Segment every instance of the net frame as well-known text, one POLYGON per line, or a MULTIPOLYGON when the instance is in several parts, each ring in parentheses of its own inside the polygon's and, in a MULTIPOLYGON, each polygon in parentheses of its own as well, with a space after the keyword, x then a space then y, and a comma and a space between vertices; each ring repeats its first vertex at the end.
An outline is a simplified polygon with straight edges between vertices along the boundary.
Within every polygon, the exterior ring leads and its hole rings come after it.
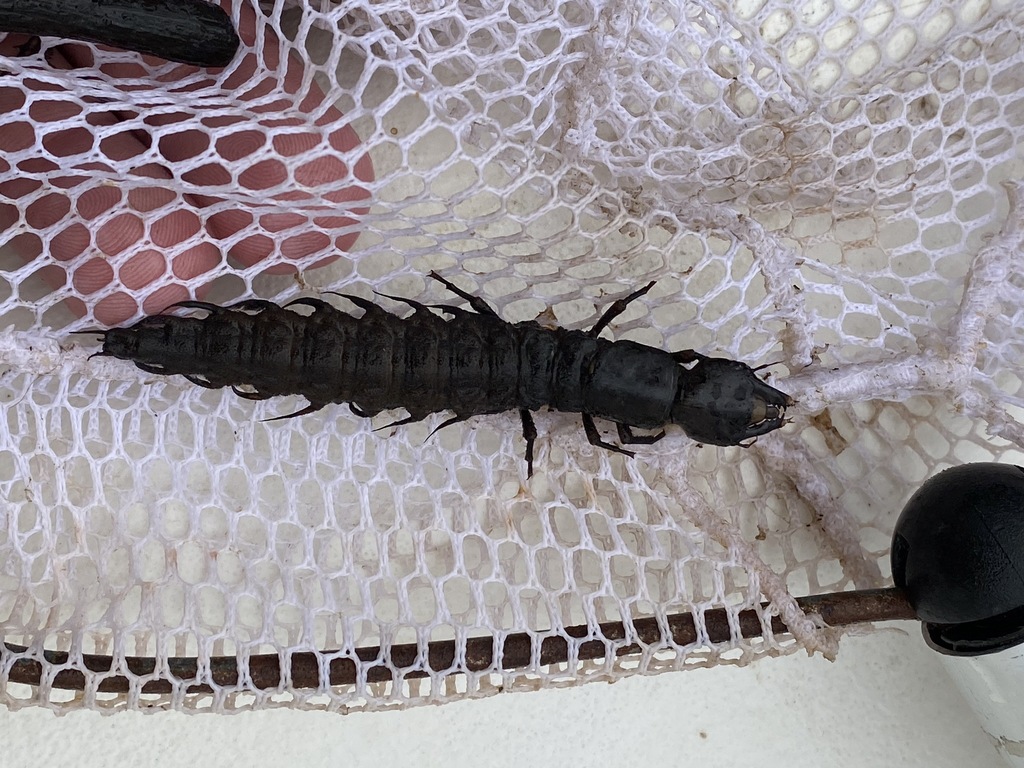
MULTIPOLYGON (((29 117, 51 87, 81 107, 85 126, 92 101, 149 107, 126 124, 153 137, 151 148, 127 165, 93 148, 69 159, 55 154, 46 127, 33 128, 31 144, 4 147, 4 160, 27 178, 5 184, 8 254, 3 359, 12 369, 2 483, 10 505, 2 547, 21 566, 0 588, 5 634, 26 649, 2 656, 0 687, 5 704, 231 711, 252 706, 379 708, 757 658, 802 649, 835 653, 837 635, 803 612, 793 595, 885 582, 886 523, 919 480, 948 462, 1014 456, 998 438, 1020 447, 1020 380, 1009 373, 1019 356, 1020 251, 1014 146, 1020 122, 1011 74, 1020 56, 1020 14, 1009 4, 808 5, 803 18, 771 4, 562 5, 557 16, 528 4, 397 5, 265 5, 241 63, 217 76, 150 61, 129 76, 130 54, 89 49, 93 78, 53 70, 50 44, 39 55, 3 61, 27 85, 15 117, 29 117), (179 288, 220 301, 252 294, 280 300, 359 278, 362 285, 405 297, 429 294, 421 274, 436 267, 463 284, 470 274, 507 319, 531 318, 551 304, 557 322, 583 325, 622 281, 661 278, 649 301, 615 326, 615 336, 724 352, 755 363, 780 352, 792 374, 782 384, 805 412, 787 433, 759 441, 752 451, 698 449, 676 434, 633 465, 589 451, 562 416, 541 417, 537 464, 554 468, 537 486, 521 484, 513 418, 497 417, 421 446, 432 423, 376 445, 367 425, 342 420, 341 468, 357 478, 356 454, 381 476, 402 466, 437 500, 452 487, 432 486, 425 465, 457 470, 467 451, 498 458, 472 467, 485 482, 461 487, 462 501, 424 514, 420 498, 392 511, 367 497, 347 540, 349 564, 370 567, 354 545, 358 539, 405 575, 357 584, 366 606, 393 601, 446 550, 430 539, 430 528, 449 533, 449 578, 480 607, 487 578, 473 575, 467 541, 495 573, 507 542, 520 548, 503 576, 518 592, 502 604, 519 627, 444 603, 448 621, 368 621, 345 596, 321 600, 350 619, 334 637, 312 612, 279 621, 269 613, 277 581, 291 604, 302 593, 298 566, 312 561, 320 590, 333 573, 314 557, 290 564, 286 553, 328 527, 305 500, 280 486, 249 502, 273 514, 278 577, 246 581, 244 590, 196 565, 205 507, 180 512, 167 500, 210 498, 206 485, 230 508, 229 482, 202 477, 198 448, 217 447, 226 469, 242 460, 223 433, 254 417, 249 407, 172 382, 152 383, 123 364, 88 360, 89 347, 68 347, 53 333, 81 328, 125 306, 113 281, 79 298, 103 239, 60 263, 63 288, 23 253, 59 243, 70 216, 38 222, 29 213, 49 197, 65 170, 37 165, 40 155, 89 171, 79 203, 113 181, 129 194, 88 221, 96 234, 134 210, 130 197, 155 187, 138 172, 182 126, 146 119, 192 108, 189 127, 238 107, 258 124, 274 101, 258 90, 226 96, 224 85, 261 81, 297 57, 310 66, 271 94, 295 108, 319 88, 335 100, 286 127, 355 132, 358 141, 332 147, 345 172, 290 199, 309 157, 301 151, 285 162, 288 182, 260 190, 242 168, 270 152, 218 159, 232 182, 215 185, 171 174, 174 202, 203 191, 215 199, 196 216, 205 225, 168 251, 191 258, 219 219, 240 208, 255 212, 251 223, 217 239, 228 256, 200 275, 171 269, 179 288), (104 532, 138 552, 129 570, 142 586, 156 554, 130 532, 142 516, 117 474, 170 487, 157 501, 176 562, 155 580, 166 592, 122 627, 107 612, 131 604, 123 575, 106 573, 107 604, 87 587, 119 547, 103 545, 104 532), (316 643, 320 685, 312 694, 294 689, 286 674, 274 690, 215 683, 208 662, 233 650, 241 669, 263 649, 279 655, 281 669, 310 646, 310 636, 337 643, 316 643), (682 646, 666 631, 634 658, 616 658, 616 649, 639 638, 604 635, 608 622, 651 614, 662 621, 681 606, 692 614, 697 638, 682 646), (498 641, 512 629, 529 629, 532 662, 525 670, 465 669, 465 647, 483 627, 498 641), (366 680, 339 689, 323 673, 335 659, 354 658, 366 638, 377 639, 394 682, 366 680), (267 630, 245 636, 246 621, 214 627, 198 594, 221 587, 233 612, 254 588, 267 630), (109 648, 114 665, 85 674, 84 691, 65 700, 56 677, 109 648), (159 695, 145 692, 171 657, 196 653, 197 672, 159 695), (45 649, 69 655, 41 666, 41 684, 27 697, 9 682, 16 664, 46 661, 45 649), (138 437, 168 429, 193 434, 161 456, 140 452, 138 437), (462 649, 448 669, 431 669, 425 649, 440 631, 462 649), (508 81, 495 34, 515 40, 525 66, 508 81), (546 669, 540 649, 555 637, 566 644, 568 662, 546 669), (180 602, 179 633, 141 615, 180 602), (154 673, 132 672, 129 647, 157 652, 154 673), (478 494, 494 500, 475 526, 458 520, 478 494), (276 245, 264 259, 252 257, 250 238, 271 232, 276 245), (706 616, 724 610, 729 639, 712 640, 706 616), (766 632, 749 643, 737 627, 750 610, 766 632), (421 651, 410 665, 387 655, 405 639, 421 651), (329 238, 292 259, 308 228, 329 238), (482 169, 469 187, 458 186, 466 157, 482 169), (339 67, 355 50, 366 57, 357 77, 339 67), (168 457, 200 477, 168 480, 168 457), (130 690, 107 696, 103 681, 122 674, 130 690), (290 262, 303 269, 299 283, 272 273, 290 262), (111 453, 101 473, 88 466, 100 444, 111 453), (316 269, 339 245, 356 255, 316 269), (158 466, 150 475, 126 465, 125 456, 158 466), (596 641, 605 653, 587 661, 579 649, 596 641), (470 52, 491 67, 455 67, 470 52), (897 44, 907 28, 920 32, 915 44, 897 44), (509 534, 486 538, 504 516, 509 534), (596 583, 584 561, 598 551, 596 583), (779 616, 794 639, 774 635, 779 616), (23 477, 53 480, 33 490, 23 477), (692 128, 689 145, 669 143, 692 128)), ((336 453, 322 427, 333 415, 273 432, 254 426, 241 453, 271 460, 252 473, 308 481, 322 469, 308 457, 336 453)), ((141 218, 146 235, 105 259, 121 269, 159 241, 161 219, 141 218)), ((167 282, 153 281, 130 297, 134 312, 168 300, 167 282)), ((237 544, 247 537, 227 522, 210 538, 237 544)), ((236 2, 230 10, 242 29, 251 6, 236 2)), ((398 614, 416 618, 411 598, 398 614)))

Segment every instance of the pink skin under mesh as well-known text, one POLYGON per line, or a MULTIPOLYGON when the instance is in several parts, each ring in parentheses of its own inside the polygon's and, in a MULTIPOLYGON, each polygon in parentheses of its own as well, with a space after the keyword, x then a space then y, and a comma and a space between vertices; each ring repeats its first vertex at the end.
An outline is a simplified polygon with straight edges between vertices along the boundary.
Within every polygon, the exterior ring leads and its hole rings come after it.
MULTIPOLYGON (((352 151, 361 141, 336 108, 324 105, 324 92, 314 83, 303 85, 305 66, 295 56, 287 59, 282 82, 270 78, 281 69, 279 39, 267 28, 258 42, 255 10, 243 7, 238 32, 248 50, 222 85, 223 92, 241 105, 238 115, 222 114, 203 118, 212 129, 238 123, 241 128, 216 140, 196 129, 163 134, 156 143, 162 162, 141 161, 132 174, 162 180, 177 172, 181 162, 213 150, 209 160, 181 175, 192 187, 231 185, 261 202, 261 192, 283 185, 283 191, 266 193, 272 200, 293 201, 313 197, 302 189, 317 188, 317 210, 309 212, 260 212, 242 202, 206 216, 203 210, 223 202, 219 195, 177 194, 157 186, 122 193, 115 185, 84 188, 85 175, 69 172, 66 185, 29 204, 24 215, 30 230, 44 231, 63 219, 63 225, 46 243, 30 232, 12 239, 10 245, 25 259, 45 258, 64 263, 44 266, 41 275, 56 289, 71 281, 72 294, 87 297, 116 283, 124 288, 93 302, 93 317, 102 324, 117 324, 137 314, 141 295, 143 313, 153 313, 190 296, 189 282, 201 298, 208 285, 196 279, 217 267, 227 255, 235 265, 248 268, 272 257, 279 262, 265 271, 279 274, 296 270, 290 262, 315 254, 348 250, 359 235, 351 230, 338 236, 332 231, 354 224, 353 219, 324 208, 324 203, 342 204, 367 198, 369 193, 354 182, 373 180, 372 163, 364 154, 351 171, 343 161, 314 150, 325 142, 340 154, 352 151), (297 110, 263 98, 272 85, 282 97, 306 90, 297 110), (292 228, 296 233, 275 243, 270 234, 292 228), (116 267, 107 259, 131 250, 132 255, 116 267), (275 118, 269 125, 260 121, 261 113, 275 118), (304 162, 294 159, 305 152, 311 156, 304 162), (107 213, 116 206, 121 211, 112 217, 107 213), (99 226, 90 222, 107 214, 99 226), (234 238, 244 228, 253 233, 234 238), (191 238, 196 244, 179 247, 191 238)), ((75 129, 44 134, 47 125, 80 108, 72 99, 36 100, 29 109, 32 120, 7 125, 0 136, 0 151, 13 151, 41 143, 51 154, 70 158, 90 151, 118 161, 148 152, 151 135, 131 130, 109 133, 123 117, 115 111, 90 111, 88 124, 95 130, 75 129)), ((93 65, 90 47, 70 44, 48 51, 47 60, 55 69, 71 69, 93 65)), ((17 170, 0 158, 0 197, 15 199, 38 189, 39 181, 17 177, 17 170)), ((15 87, 0 87, 0 113, 11 113, 25 106, 25 92, 15 87)), ((146 75, 141 67, 126 63, 103 65, 102 72, 116 82, 146 75)), ((18 217, 14 204, 0 204, 0 231, 12 227, 18 217)), ((195 78, 197 68, 183 65, 173 69, 167 80, 195 78)), ((20 170, 40 170, 54 160, 44 157, 19 163, 20 170)), ((85 302, 72 296, 67 302, 79 315, 86 314, 85 302)), ((147 123, 158 126, 176 123, 175 117, 163 114, 147 123)), ((338 258, 334 254, 304 265, 320 266, 338 258)), ((55 90, 53 84, 25 83, 28 88, 55 90)), ((344 212, 358 215, 366 209, 348 209, 344 212)), ((83 168, 78 157, 70 167, 83 168)), ((5 48, 18 42, 8 38, 5 48)))

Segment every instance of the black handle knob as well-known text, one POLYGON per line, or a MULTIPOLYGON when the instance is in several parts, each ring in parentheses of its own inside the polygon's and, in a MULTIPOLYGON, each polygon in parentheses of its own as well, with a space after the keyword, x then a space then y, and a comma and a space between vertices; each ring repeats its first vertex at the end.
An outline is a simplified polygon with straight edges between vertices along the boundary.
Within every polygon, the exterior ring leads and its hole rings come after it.
POLYGON ((895 586, 904 590, 918 618, 922 621, 927 643, 941 653, 970 656, 997 652, 1024 642, 1024 469, 1008 464, 974 463, 948 469, 927 481, 909 500, 895 526, 891 554, 892 573, 895 586))

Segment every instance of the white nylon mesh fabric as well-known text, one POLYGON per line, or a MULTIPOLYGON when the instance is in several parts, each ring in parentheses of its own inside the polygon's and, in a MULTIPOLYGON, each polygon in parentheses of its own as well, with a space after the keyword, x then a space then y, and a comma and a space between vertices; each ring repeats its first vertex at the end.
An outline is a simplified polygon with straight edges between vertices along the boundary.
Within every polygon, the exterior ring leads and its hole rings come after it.
POLYGON ((2 656, 0 702, 11 707, 224 711, 271 706, 370 710, 752 659, 802 649, 835 653, 837 636, 801 615, 792 596, 886 584, 889 534, 903 502, 923 479, 951 463, 1015 458, 1024 441, 1021 424, 1024 303, 1019 206, 1024 11, 1008 2, 584 2, 391 0, 263 4, 226 2, 244 37, 243 53, 224 71, 205 71, 47 38, 39 54, 0 56, 0 289, 3 425, 0 435, 0 633, 29 650, 2 656), (484 297, 505 317, 587 327, 613 298, 651 279, 658 285, 611 326, 613 336, 776 365, 774 382, 799 400, 794 424, 747 449, 699 447, 676 431, 630 460, 590 447, 575 415, 538 414, 537 475, 527 482, 517 417, 480 417, 425 438, 443 417, 387 432, 337 406, 292 421, 259 421, 303 407, 293 398, 256 404, 89 356, 96 345, 68 332, 138 318, 188 294, 223 303, 254 295, 278 301, 331 290, 458 302, 424 277, 431 268, 484 297), (387 654, 393 644, 493 636, 527 631, 535 644, 531 666, 406 679, 387 654), (320 650, 321 687, 261 690, 250 681, 189 695, 189 684, 210 683, 209 658, 320 650), (13 665, 46 649, 115 657, 110 673, 87 672, 83 693, 57 689, 51 664, 36 688, 9 682, 13 665), (701 638, 682 648, 668 638, 621 659, 599 622, 692 613, 701 638), (201 672, 166 695, 142 693, 146 677, 133 677, 128 693, 102 693, 101 683, 138 656, 199 656, 201 672), (757 608, 763 599, 794 628, 794 637, 708 642, 705 610, 757 608), (366 682, 366 660, 355 685, 327 686, 329 664, 374 645, 400 682, 366 682), (587 625, 610 652, 600 661, 578 661, 568 626, 587 625), (545 637, 567 638, 571 662, 542 667, 537 649, 545 637))

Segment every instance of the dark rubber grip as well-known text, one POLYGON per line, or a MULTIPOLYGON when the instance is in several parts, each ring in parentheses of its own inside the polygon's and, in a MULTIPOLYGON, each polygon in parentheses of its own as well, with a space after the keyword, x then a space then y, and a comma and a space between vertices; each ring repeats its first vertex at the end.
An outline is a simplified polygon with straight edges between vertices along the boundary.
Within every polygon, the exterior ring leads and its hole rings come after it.
POLYGON ((160 57, 171 61, 206 67, 224 67, 231 61, 239 48, 239 39, 230 18, 220 6, 201 0, 0 0, 0 31, 87 41, 160 57))

